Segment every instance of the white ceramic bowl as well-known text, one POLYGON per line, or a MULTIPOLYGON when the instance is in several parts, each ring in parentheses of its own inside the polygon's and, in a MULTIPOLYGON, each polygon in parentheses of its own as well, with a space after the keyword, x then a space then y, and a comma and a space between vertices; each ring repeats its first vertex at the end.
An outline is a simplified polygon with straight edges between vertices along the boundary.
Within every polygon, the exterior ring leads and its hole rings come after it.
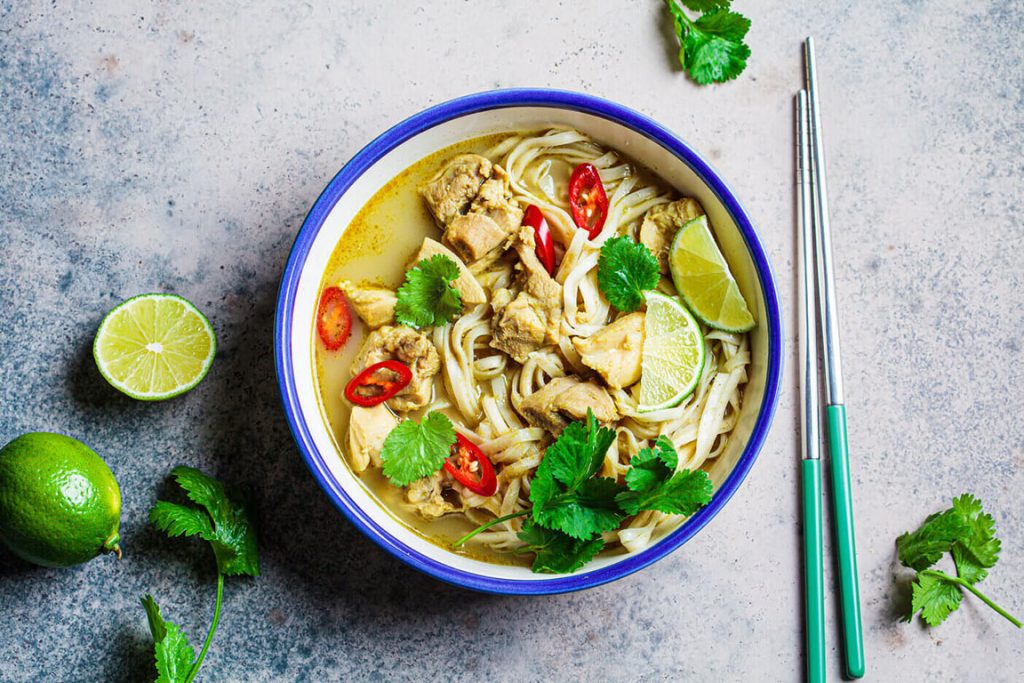
POLYGON ((705 160, 678 137, 647 117, 619 105, 579 93, 530 89, 497 91, 467 96, 427 109, 392 128, 366 146, 337 174, 314 204, 297 237, 281 282, 275 328, 275 351, 278 377, 286 414, 299 447, 312 472, 331 499, 354 524, 386 550, 415 567, 442 580, 481 591, 515 594, 540 594, 570 591, 599 585, 641 569, 679 547, 705 525, 728 501, 751 467, 764 440, 774 411, 781 372, 781 321, 776 289, 767 258, 750 220, 733 193, 705 160), (711 503, 673 530, 657 538, 644 551, 598 558, 573 575, 535 574, 523 567, 498 565, 470 559, 430 543, 383 510, 349 468, 335 444, 318 403, 314 363, 314 320, 321 279, 332 251, 355 215, 382 185, 423 157, 461 140, 497 132, 541 128, 553 125, 568 125, 639 160, 683 194, 699 199, 758 323, 751 335, 752 361, 740 419, 726 449, 710 469, 717 490, 711 503))

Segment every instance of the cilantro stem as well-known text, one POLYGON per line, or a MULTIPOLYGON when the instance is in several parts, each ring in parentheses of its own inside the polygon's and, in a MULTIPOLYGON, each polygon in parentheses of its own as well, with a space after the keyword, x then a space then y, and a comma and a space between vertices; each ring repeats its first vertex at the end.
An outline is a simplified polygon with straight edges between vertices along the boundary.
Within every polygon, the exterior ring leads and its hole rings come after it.
POLYGON ((209 630, 201 650, 186 679, 185 683, 191 683, 195 678, 209 648, 211 644, 214 633, 218 626, 223 599, 224 575, 218 571, 217 589, 216 594, 215 609, 212 622, 209 630))
POLYGON ((675 0, 665 0, 673 16, 679 18, 686 23, 688 28, 692 29, 695 27, 693 22, 678 4, 675 0))
POLYGON ((919 573, 922 575, 929 575, 942 580, 957 584, 966 589, 972 593, 990 607, 1017 627, 1022 629, 1022 622, 1011 615, 982 593, 971 584, 961 578, 948 575, 943 572, 935 570, 924 570, 919 573))
POLYGON ((454 543, 453 548, 458 548, 480 533, 496 525, 515 518, 524 516, 529 514, 530 510, 524 510, 494 519, 480 526, 458 540, 454 543))

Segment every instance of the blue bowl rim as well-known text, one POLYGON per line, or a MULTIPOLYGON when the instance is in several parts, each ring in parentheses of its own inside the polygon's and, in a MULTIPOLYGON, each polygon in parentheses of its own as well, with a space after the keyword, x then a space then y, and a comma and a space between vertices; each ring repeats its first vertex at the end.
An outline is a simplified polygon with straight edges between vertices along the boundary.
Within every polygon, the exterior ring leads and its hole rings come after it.
POLYGON ((295 240, 281 280, 275 318, 275 363, 284 409, 292 434, 313 476, 335 504, 356 527, 386 551, 415 568, 444 582, 482 592, 517 595, 544 595, 575 591, 598 586, 631 574, 672 553, 704 527, 727 503, 749 472, 767 436, 777 402, 782 370, 782 322, 774 277, 767 255, 745 210, 731 190, 706 160, 674 133, 652 119, 629 108, 601 98, 577 92, 539 88, 497 90, 467 95, 431 107, 389 128, 351 158, 324 189, 309 212, 295 240), (666 148, 687 165, 711 189, 734 219, 754 262, 762 290, 769 325, 766 383, 762 405, 745 450, 709 505, 697 512, 676 530, 648 548, 617 563, 592 571, 543 579, 521 580, 487 577, 454 568, 411 549, 378 525, 374 519, 354 502, 331 475, 324 458, 315 445, 298 400, 294 370, 289 352, 298 282, 310 250, 320 228, 338 200, 364 172, 395 147, 426 130, 456 118, 488 110, 514 107, 546 107, 572 110, 605 118, 635 131, 666 148))

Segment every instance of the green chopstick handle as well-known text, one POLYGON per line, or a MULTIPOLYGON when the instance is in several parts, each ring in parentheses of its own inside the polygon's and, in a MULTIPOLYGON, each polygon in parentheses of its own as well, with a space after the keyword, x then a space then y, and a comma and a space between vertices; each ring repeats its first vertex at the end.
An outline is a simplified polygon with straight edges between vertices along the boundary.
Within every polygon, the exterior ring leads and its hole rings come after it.
POLYGON ((802 489, 805 583, 805 609, 807 682, 812 683, 823 683, 825 679, 824 591, 823 578, 821 461, 817 459, 803 459, 802 464, 802 489))
POLYGON ((852 678, 861 678, 865 672, 865 664, 855 546, 853 511, 848 450, 845 406, 840 403, 826 406, 826 417, 828 433, 836 540, 839 568, 840 594, 846 674, 852 678))

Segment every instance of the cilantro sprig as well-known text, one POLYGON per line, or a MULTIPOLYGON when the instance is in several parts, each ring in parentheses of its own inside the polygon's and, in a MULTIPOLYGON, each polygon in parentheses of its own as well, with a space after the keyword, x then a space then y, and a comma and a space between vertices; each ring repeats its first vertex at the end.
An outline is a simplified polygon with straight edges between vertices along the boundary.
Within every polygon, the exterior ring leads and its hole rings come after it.
POLYGON ((620 310, 629 312, 637 309, 643 301, 643 292, 657 287, 660 275, 658 261, 647 246, 641 243, 636 243, 626 235, 609 239, 602 245, 598 261, 598 285, 610 303, 620 310))
POLYGON ((437 254, 427 259, 422 260, 407 272, 403 283, 396 292, 395 318, 400 323, 417 329, 444 324, 454 319, 462 310, 462 300, 460 291, 451 284, 461 275, 458 265, 446 255, 437 254))
POLYGON ((662 434, 656 441, 654 449, 646 448, 634 455, 630 462, 631 467, 624 478, 629 489, 617 495, 616 501, 625 512, 635 515, 642 510, 656 510, 664 513, 689 516, 711 500, 713 492, 713 485, 707 473, 701 470, 677 470, 678 456, 670 440, 662 434))
POLYGON ((742 15, 730 10, 731 0, 664 0, 673 21, 675 32, 680 44, 679 62, 694 81, 701 85, 726 82, 735 78, 745 69, 750 50, 744 39, 750 27, 750 21, 742 15), (684 10, 682 6, 702 14, 694 21, 684 10))
POLYGON ((178 625, 164 618, 159 607, 151 595, 145 595, 141 601, 146 613, 154 643, 155 661, 158 677, 155 683, 189 683, 195 678, 209 648, 218 625, 223 601, 224 577, 232 575, 258 576, 260 572, 255 532, 243 501, 227 492, 220 482, 191 467, 175 467, 171 473, 188 498, 199 507, 195 507, 159 500, 150 511, 150 521, 170 537, 196 536, 210 543, 215 557, 218 573, 215 606, 213 620, 198 656, 185 634, 178 625))
POLYGON ((997 563, 1001 542, 996 538, 994 519, 983 511, 981 501, 971 494, 966 493, 954 499, 952 508, 929 516, 917 530, 900 535, 896 541, 899 558, 902 564, 918 572, 912 586, 911 610, 904 620, 909 621, 919 612, 928 625, 937 626, 959 607, 963 597, 962 590, 967 590, 1020 629, 1022 623, 973 586, 988 576, 988 571, 997 563), (952 555, 957 576, 951 576, 942 571, 929 569, 947 553, 952 555))
POLYGON ((616 497, 624 488, 614 480, 595 476, 601 467, 605 454, 615 438, 615 430, 599 427, 593 412, 588 409, 586 424, 575 422, 568 425, 558 439, 547 450, 531 481, 530 499, 533 504, 533 519, 547 529, 559 531, 576 540, 588 540, 596 534, 615 529, 624 516, 616 501, 616 497))
POLYGON ((420 478, 428 476, 439 470, 448 456, 452 445, 456 440, 454 426, 448 417, 438 412, 429 412, 419 424, 411 419, 402 422, 390 431, 383 444, 381 455, 383 474, 397 486, 405 486, 420 478))
POLYGON ((599 426, 593 412, 588 410, 586 422, 572 422, 547 450, 531 481, 530 496, 532 509, 512 513, 485 523, 455 543, 457 548, 471 538, 496 525, 518 517, 531 516, 517 536, 525 545, 516 552, 534 553, 533 572, 572 573, 596 556, 604 546, 603 533, 616 529, 625 518, 645 510, 655 510, 671 514, 690 515, 712 499, 712 483, 704 471, 677 471, 678 456, 670 440, 661 435, 653 448, 643 449, 632 458, 623 485, 614 479, 598 476, 606 454, 616 437, 615 430, 599 426))

